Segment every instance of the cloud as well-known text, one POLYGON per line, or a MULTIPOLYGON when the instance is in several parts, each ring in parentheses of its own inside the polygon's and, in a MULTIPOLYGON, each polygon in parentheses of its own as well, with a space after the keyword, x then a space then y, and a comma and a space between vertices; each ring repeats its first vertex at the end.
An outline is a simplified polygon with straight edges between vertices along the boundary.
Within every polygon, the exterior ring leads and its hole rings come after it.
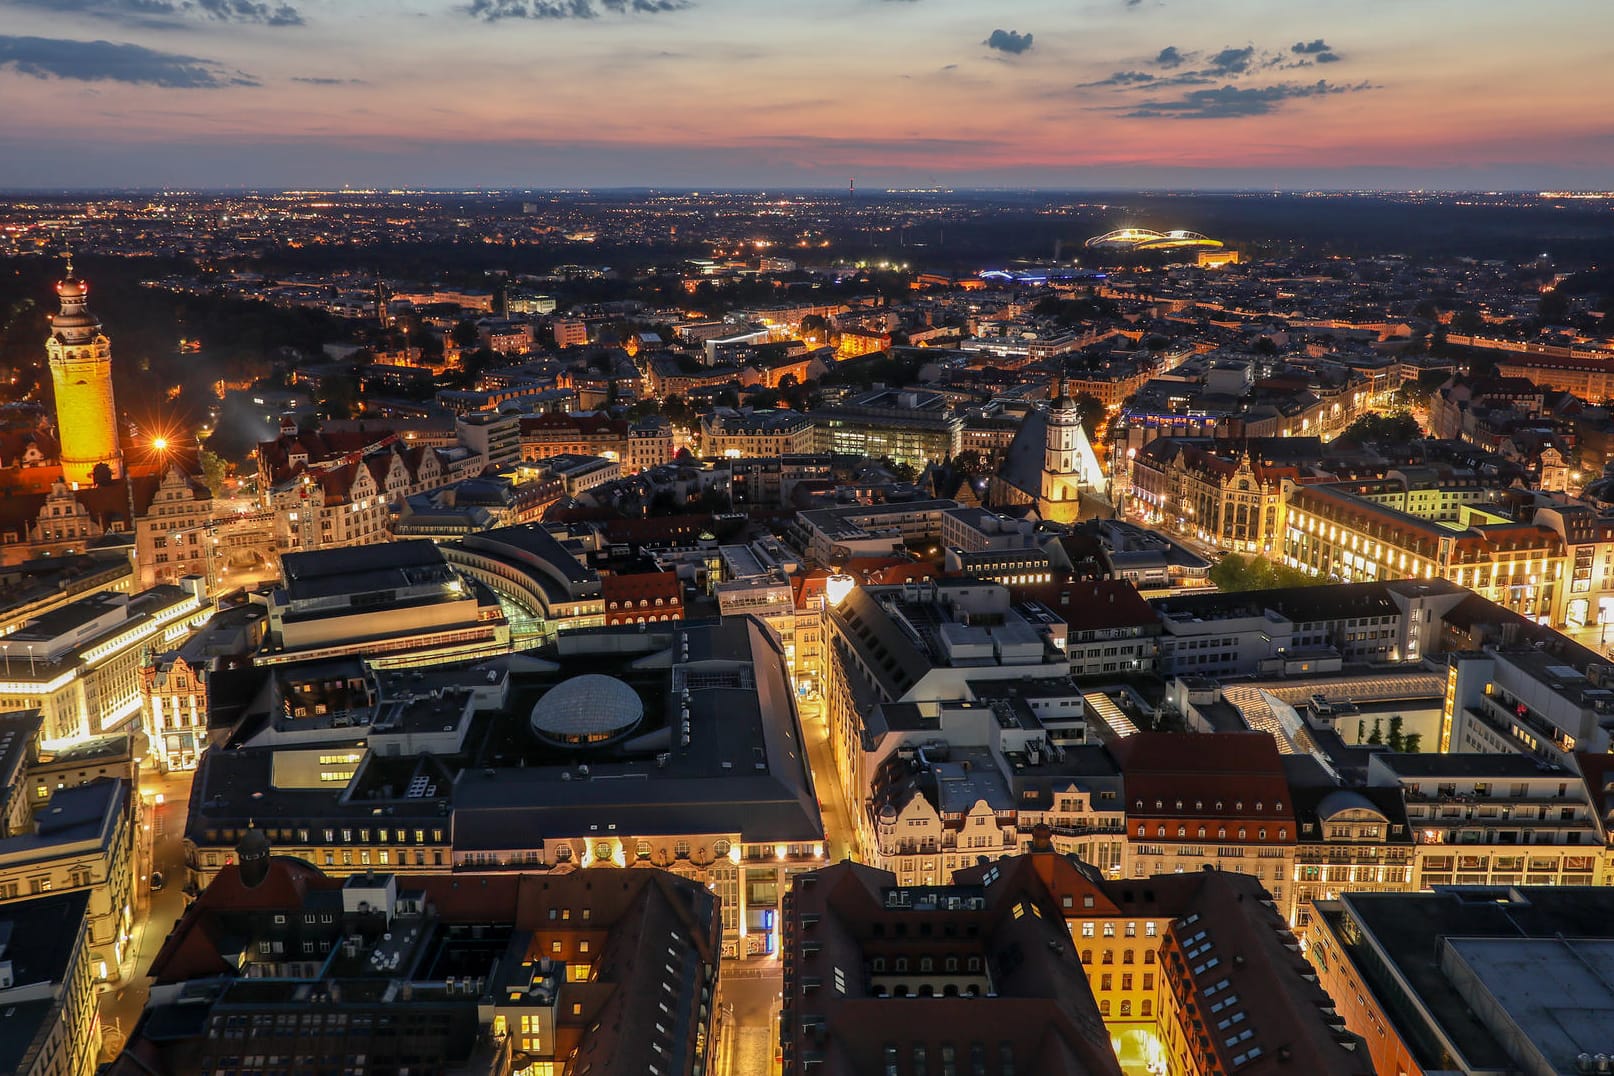
POLYGON ((1012 30, 995 29, 983 43, 990 49, 1016 55, 1029 51, 1033 44, 1033 34, 1028 32, 1023 34, 1012 30))
POLYGON ((186 89, 260 85, 256 79, 238 71, 229 71, 213 60, 153 50, 135 44, 0 35, 0 69, 9 68, 21 74, 43 79, 62 79, 89 82, 116 82, 186 89))
POLYGON ((1135 71, 1118 71, 1103 79, 1080 84, 1082 88, 1113 86, 1135 86, 1151 84, 1159 81, 1159 77, 1148 72, 1135 71))
POLYGON ((1208 73, 1221 76, 1242 74, 1249 70, 1255 59, 1255 50, 1252 45, 1241 48, 1226 48, 1208 58, 1208 73))
POLYGON ((1310 42, 1296 42, 1291 48, 1291 53, 1310 58, 1313 62, 1321 64, 1337 62, 1342 58, 1322 39, 1316 39, 1310 42))
POLYGON ((1131 118, 1223 119, 1267 115, 1293 100, 1361 92, 1375 88, 1367 83, 1341 85, 1319 80, 1314 83, 1281 83, 1260 87, 1242 87, 1227 85, 1216 88, 1189 91, 1176 98, 1143 101, 1124 114, 1131 118))
POLYGON ((46 9, 56 14, 69 13, 152 27, 173 27, 187 20, 200 19, 236 23, 252 23, 279 27, 303 25, 305 21, 298 9, 283 0, 8 0, 11 6, 46 9))
POLYGON ((691 7, 691 0, 472 0, 464 11, 473 17, 490 22, 513 18, 541 20, 592 19, 604 14, 652 14, 679 11, 691 7))
POLYGON ((296 83, 319 86, 354 85, 366 85, 366 80, 354 78, 318 77, 292 77, 290 81, 296 83))
POLYGON ((1176 46, 1168 46, 1160 50, 1153 62, 1157 66, 1164 68, 1176 68, 1185 62, 1188 58, 1176 46))

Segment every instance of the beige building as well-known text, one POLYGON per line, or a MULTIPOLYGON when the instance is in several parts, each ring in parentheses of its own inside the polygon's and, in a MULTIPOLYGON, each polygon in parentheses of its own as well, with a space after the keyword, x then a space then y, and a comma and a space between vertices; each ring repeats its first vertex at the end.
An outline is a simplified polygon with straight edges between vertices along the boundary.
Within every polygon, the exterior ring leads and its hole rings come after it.
POLYGON ((1294 466, 1275 465, 1262 458, 1262 443, 1238 442, 1205 443, 1177 438, 1159 438, 1141 448, 1131 462, 1129 513, 1144 522, 1176 534, 1193 537, 1227 551, 1265 557, 1282 548, 1285 511, 1284 479, 1298 476, 1294 466))
POLYGON ((32 830, 0 838, 0 919, 8 902, 54 892, 84 891, 90 896, 85 916, 91 973, 96 980, 117 981, 129 969, 123 965, 133 954, 129 948, 134 922, 134 803, 128 782, 113 778, 56 791, 35 817, 32 830))
POLYGON ((5 1021, 0 1040, 0 1067, 15 1076, 91 1076, 96 1072, 102 1040, 88 937, 87 892, 81 890, 69 893, 50 894, 0 905, 0 1013, 5 1021))
POLYGON ((814 450, 814 422, 808 415, 792 411, 742 411, 730 408, 721 408, 700 418, 700 442, 702 455, 708 457, 747 458, 766 458, 807 453, 814 450))
POLYGON ((213 610, 202 599, 203 580, 188 576, 183 586, 160 585, 131 596, 113 591, 101 591, 36 617, 0 640, 0 710, 38 709, 44 717, 43 743, 63 747, 119 728, 140 712, 142 705, 140 669, 144 648, 177 640, 208 618, 213 610))
POLYGON ((1586 886, 1600 880, 1606 844, 1598 812, 1578 772, 1541 766, 1534 760, 1515 754, 1420 754, 1412 755, 1375 754, 1369 764, 1369 784, 1399 788, 1405 799, 1408 824, 1415 838, 1415 876, 1409 889, 1424 890, 1446 885, 1535 885, 1586 886))
POLYGON ((209 564, 210 555, 216 552, 208 527, 212 514, 212 497, 207 489, 175 466, 165 473, 145 513, 135 520, 135 559, 141 588, 147 588, 162 583, 176 583, 188 575, 214 580, 216 568, 209 564))

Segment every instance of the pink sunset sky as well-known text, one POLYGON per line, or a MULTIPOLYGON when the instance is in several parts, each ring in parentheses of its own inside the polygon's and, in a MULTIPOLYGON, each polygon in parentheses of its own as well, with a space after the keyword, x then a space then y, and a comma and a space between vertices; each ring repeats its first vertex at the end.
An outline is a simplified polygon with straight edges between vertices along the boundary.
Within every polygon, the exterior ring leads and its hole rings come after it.
POLYGON ((923 184, 1071 187, 1614 187, 1614 68, 1605 59, 1614 13, 1586 0, 1539 0, 1527 6, 1474 0, 616 0, 0 0, 0 187, 395 185, 535 187, 660 185, 838 187, 854 174, 863 188, 923 184))

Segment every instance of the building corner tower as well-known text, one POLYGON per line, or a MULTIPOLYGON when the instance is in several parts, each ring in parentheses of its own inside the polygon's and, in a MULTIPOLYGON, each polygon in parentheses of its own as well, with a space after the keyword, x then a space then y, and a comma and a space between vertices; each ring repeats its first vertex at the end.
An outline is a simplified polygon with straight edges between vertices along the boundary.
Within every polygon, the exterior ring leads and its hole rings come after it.
POLYGON ((57 285, 61 311, 51 318, 51 335, 45 343, 54 386, 57 426, 64 481, 73 487, 93 485, 95 467, 105 462, 115 479, 124 475, 111 375, 110 341, 102 331, 101 323, 88 309, 86 283, 76 278, 69 260, 65 279, 57 285))

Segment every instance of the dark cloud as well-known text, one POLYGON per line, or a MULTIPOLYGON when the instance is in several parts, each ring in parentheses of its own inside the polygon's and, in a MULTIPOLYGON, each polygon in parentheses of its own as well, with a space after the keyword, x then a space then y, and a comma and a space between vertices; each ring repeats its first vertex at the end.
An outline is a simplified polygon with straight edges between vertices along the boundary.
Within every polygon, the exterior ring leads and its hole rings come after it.
POLYGON ((98 82, 105 81, 188 89, 259 85, 255 79, 238 71, 231 71, 208 59, 157 51, 133 44, 0 35, 0 67, 37 78, 98 82))
POLYGON ((1029 51, 1033 44, 1033 34, 1028 32, 1023 34, 1012 30, 994 29, 983 44, 994 50, 1016 55, 1029 51))
POLYGON ((1155 65, 1164 68, 1176 68, 1185 62, 1188 58, 1176 46, 1168 46, 1160 50, 1154 61, 1155 65))
POLYGON ((1151 84, 1158 81, 1158 76, 1146 72, 1136 71, 1118 71, 1103 79, 1091 82, 1079 84, 1084 87, 1123 86, 1135 86, 1151 84))
POLYGON ((1226 48, 1208 58, 1208 73, 1221 76, 1242 74, 1248 71, 1256 60, 1256 50, 1252 45, 1241 48, 1226 48))
POLYGON ((1322 39, 1316 39, 1310 42, 1296 42, 1291 48, 1291 53, 1304 57, 1315 63, 1321 64, 1338 62, 1341 58, 1335 50, 1322 39))
POLYGON ((541 20, 592 19, 604 13, 617 14, 652 14, 679 11, 691 6, 690 0, 473 0, 464 10, 473 17, 492 22, 512 18, 541 20))
POLYGON ((1267 115, 1293 100, 1360 92, 1372 89, 1371 85, 1364 83, 1341 85, 1319 80, 1314 83, 1282 83, 1260 87, 1242 87, 1227 85, 1216 88, 1189 91, 1176 98, 1149 100, 1140 103, 1124 114, 1133 118, 1223 119, 1267 115))
POLYGON ((283 0, 7 0, 11 6, 46 9, 54 13, 70 13, 153 27, 173 27, 193 18, 235 23, 252 23, 281 27, 302 25, 305 20, 297 8, 283 0))

